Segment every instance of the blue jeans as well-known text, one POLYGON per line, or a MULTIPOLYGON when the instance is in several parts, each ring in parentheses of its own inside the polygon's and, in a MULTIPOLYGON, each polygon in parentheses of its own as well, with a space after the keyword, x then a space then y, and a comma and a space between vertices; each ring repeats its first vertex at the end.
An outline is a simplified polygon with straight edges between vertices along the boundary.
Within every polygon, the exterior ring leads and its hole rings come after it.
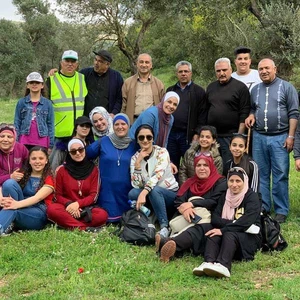
POLYGON ((219 137, 218 136, 217 141, 220 145, 219 150, 222 158, 223 164, 223 166, 225 166, 227 161, 231 159, 232 159, 232 155, 229 148, 230 144, 231 137, 219 137))
POLYGON ((266 211, 270 212, 272 207, 272 199, 273 199, 275 213, 280 214, 287 215, 289 211, 288 177, 289 175, 289 153, 283 146, 287 137, 287 133, 271 136, 258 133, 254 130, 253 135, 253 158, 256 162, 259 168, 260 180, 260 191, 262 195, 263 206, 266 211), (271 175, 272 177, 272 198, 271 193, 271 175))
MULTIPOLYGON (((174 206, 174 201, 176 196, 176 192, 168 189, 157 186, 153 188, 153 189, 147 196, 148 200, 149 199, 152 206, 155 214, 159 222, 161 228, 169 226, 168 225, 167 209, 175 207, 174 206)), ((142 191, 144 189, 140 189, 134 188, 129 192, 128 197, 131 200, 137 200, 139 195, 142 191)))
POLYGON ((169 153, 171 162, 176 165, 178 169, 179 169, 181 157, 183 157, 185 153, 189 148, 189 144, 187 140, 187 134, 186 130, 181 130, 183 131, 177 130, 171 130, 168 140, 167 149, 169 153))
MULTIPOLYGON (((43 203, 38 203, 32 206, 14 210, 6 210, 2 209, 0 212, 0 234, 4 232, 9 226, 13 221, 17 227, 21 229, 38 230, 43 229, 47 222, 46 209, 46 205, 42 202, 43 203)), ((24 200, 24 196, 21 188, 17 182, 13 179, 9 179, 2 184, 2 190, 3 196, 7 197, 10 195, 14 200, 19 201, 24 200)))

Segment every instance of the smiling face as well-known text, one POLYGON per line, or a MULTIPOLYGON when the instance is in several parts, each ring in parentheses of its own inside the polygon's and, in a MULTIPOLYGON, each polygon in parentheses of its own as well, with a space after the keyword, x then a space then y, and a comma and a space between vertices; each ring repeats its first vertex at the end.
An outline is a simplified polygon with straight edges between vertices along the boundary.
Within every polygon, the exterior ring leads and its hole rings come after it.
POLYGON ((42 151, 40 150, 36 150, 38 151, 32 151, 29 157, 29 163, 32 169, 33 173, 37 174, 41 174, 43 171, 48 161, 47 155, 42 151))
POLYGON ((209 169, 209 164, 207 163, 205 159, 200 159, 197 163, 195 167, 195 173, 199 179, 207 179, 209 176, 211 172, 210 167, 209 169))
POLYGON ((178 102, 177 98, 173 97, 168 98, 165 102, 164 100, 163 107, 163 111, 167 114, 171 114, 176 110, 178 106, 178 102))
POLYGON ((213 138, 211 131, 207 130, 203 130, 200 132, 199 143, 201 148, 201 152, 205 152, 210 150, 212 145, 217 141, 213 138))
POLYGON ((81 124, 76 127, 76 135, 78 138, 85 139, 88 135, 91 129, 91 126, 88 124, 81 124))
POLYGON ((5 152, 9 151, 13 146, 15 141, 15 137, 14 137, 13 133, 7 130, 0 133, 0 149, 4 151, 5 152))
POLYGON ((78 66, 78 61, 74 59, 70 58, 66 58, 61 61, 61 73, 68 76, 72 76, 75 72, 78 66))
POLYGON ((137 60, 137 65, 136 63, 137 69, 139 74, 144 75, 150 74, 152 67, 152 61, 151 57, 147 54, 140 54, 137 60))
POLYGON ((85 148, 81 145, 83 144, 77 143, 73 143, 70 148, 69 153, 72 159, 77 162, 82 162, 85 157, 86 153, 85 152, 85 148))
POLYGON ((108 123, 106 119, 101 115, 103 114, 98 113, 94 113, 92 117, 94 126, 98 132, 99 131, 102 132, 106 130, 108 126, 108 123))
POLYGON ((237 194, 241 193, 244 187, 244 183, 242 179, 238 176, 236 175, 232 175, 228 180, 228 187, 231 192, 236 195, 237 194))
POLYGON ((128 124, 124 121, 120 119, 116 121, 113 126, 113 129, 116 135, 121 138, 127 136, 127 135, 129 128, 128 124))
POLYGON ((145 150, 150 153, 152 151, 153 143, 153 135, 150 129, 142 128, 138 133, 137 137, 137 141, 141 149, 145 150))
POLYGON ((250 72, 250 68, 251 62, 250 53, 241 53, 236 55, 235 63, 237 70, 237 74, 240 75, 246 75, 250 72))
POLYGON ((235 161, 239 160, 242 157, 246 150, 246 143, 244 139, 240 137, 235 137, 237 138, 233 138, 230 144, 229 148, 235 161))
POLYGON ((29 82, 27 84, 27 88, 31 91, 29 92, 37 93, 42 91, 40 90, 42 90, 44 86, 43 83, 34 81, 29 82))
POLYGON ((267 84, 270 83, 275 79, 277 70, 275 64, 273 63, 275 62, 270 59, 264 59, 260 61, 258 65, 258 69, 259 75, 262 81, 267 84))
POLYGON ((216 76, 218 80, 221 84, 225 84, 226 83, 230 80, 232 72, 232 69, 230 65, 226 62, 221 62, 217 64, 216 63, 215 70, 216 76))

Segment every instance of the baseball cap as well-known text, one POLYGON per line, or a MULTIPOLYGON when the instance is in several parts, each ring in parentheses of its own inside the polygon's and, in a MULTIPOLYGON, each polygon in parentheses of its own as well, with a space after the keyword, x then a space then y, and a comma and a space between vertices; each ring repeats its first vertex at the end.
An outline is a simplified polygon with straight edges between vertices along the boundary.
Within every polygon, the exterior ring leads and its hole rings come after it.
POLYGON ((64 52, 62 56, 62 60, 65 59, 69 58, 71 59, 78 60, 78 53, 76 51, 70 50, 68 50, 64 52))
POLYGON ((26 79, 26 83, 34 81, 43 83, 44 81, 41 75, 37 72, 33 72, 29 74, 26 79))
POLYGON ((92 124, 89 118, 85 116, 82 116, 78 117, 75 121, 75 126, 79 125, 88 124, 91 126, 92 126, 92 124))
POLYGON ((248 47, 242 46, 237 47, 234 51, 234 55, 236 55, 242 53, 251 53, 251 49, 248 47))
POLYGON ((110 53, 108 51, 104 50, 100 50, 97 52, 93 51, 94 54, 99 56, 101 57, 108 62, 110 62, 111 63, 112 61, 112 57, 110 53))

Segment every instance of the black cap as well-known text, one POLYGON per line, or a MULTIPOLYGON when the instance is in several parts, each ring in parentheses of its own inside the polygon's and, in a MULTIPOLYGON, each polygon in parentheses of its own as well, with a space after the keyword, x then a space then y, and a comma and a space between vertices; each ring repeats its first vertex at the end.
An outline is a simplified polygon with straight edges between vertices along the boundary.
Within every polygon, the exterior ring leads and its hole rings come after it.
POLYGON ((92 126, 92 124, 89 118, 85 116, 82 116, 78 117, 75 121, 75 126, 79 125, 88 124, 91 126, 92 126))
POLYGON ((251 53, 251 49, 248 47, 242 46, 237 47, 234 51, 234 55, 236 55, 242 53, 251 53))
POLYGON ((112 57, 110 53, 108 51, 104 50, 100 50, 97 52, 93 51, 94 54, 99 56, 103 58, 105 60, 110 63, 112 62, 112 57))

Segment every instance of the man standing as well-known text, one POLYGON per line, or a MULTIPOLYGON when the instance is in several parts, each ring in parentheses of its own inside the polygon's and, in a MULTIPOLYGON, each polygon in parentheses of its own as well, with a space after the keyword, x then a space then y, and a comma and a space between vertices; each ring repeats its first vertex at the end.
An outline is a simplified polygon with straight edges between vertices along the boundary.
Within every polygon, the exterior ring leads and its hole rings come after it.
POLYGON ((296 89, 288 82, 276 77, 276 67, 274 61, 270 59, 263 59, 259 62, 258 71, 262 82, 253 88, 251 95, 251 109, 250 114, 245 123, 248 128, 254 126, 253 139, 253 157, 258 165, 260 173, 260 191, 262 195, 263 207, 269 213, 272 205, 270 188, 271 189, 270 179, 272 175, 272 197, 277 221, 281 223, 285 223, 289 210, 289 193, 288 189, 289 171, 289 152, 293 149, 295 133, 299 115, 299 110, 298 95, 296 89))
POLYGON ((140 114, 142 112, 151 106, 156 105, 159 103, 165 93, 164 86, 162 82, 157 78, 151 75, 152 63, 152 59, 150 55, 146 53, 138 55, 137 62, 137 69, 138 73, 130 77, 125 80, 122 89, 122 95, 123 99, 122 108, 121 112, 127 114, 130 120, 132 125, 134 121, 140 114))
POLYGON ((62 157, 60 150, 65 150, 68 142, 72 135, 73 130, 76 118, 83 115, 84 103, 84 99, 87 94, 87 90, 83 74, 78 73, 76 70, 78 66, 78 53, 72 50, 68 50, 63 53, 61 63, 61 70, 48 78, 47 80, 47 84, 49 91, 49 97, 53 104, 54 112, 55 134, 55 145, 51 154, 50 161, 53 170, 64 161, 61 161, 62 157))
POLYGON ((192 65, 187 61, 181 61, 176 64, 176 73, 178 81, 175 85, 168 88, 166 92, 172 91, 176 92, 180 98, 179 106, 173 114, 174 118, 174 122, 169 136, 167 149, 168 149, 170 156, 172 162, 179 168, 181 156, 183 157, 192 140, 198 140, 200 127, 206 124, 207 116, 207 104, 206 95, 204 89, 192 81, 192 65))
POLYGON ((231 77, 232 71, 230 60, 227 58, 219 58, 215 63, 215 70, 217 81, 213 82, 207 87, 208 111, 208 115, 207 124, 217 127, 218 141, 220 145, 221 154, 223 161, 223 166, 232 157, 229 149, 230 140, 233 133, 238 133, 243 134, 245 130, 245 120, 249 114, 250 108, 250 95, 247 86, 243 83, 231 77))
POLYGON ((120 112, 122 104, 122 92, 123 78, 119 72, 110 68, 110 65, 112 61, 112 58, 109 52, 105 50, 101 50, 97 52, 94 52, 95 56, 94 61, 94 66, 83 69, 79 72, 85 75, 85 80, 88 91, 88 94, 85 99, 84 115, 88 117, 90 112, 94 107, 98 106, 102 106, 110 113, 112 117, 116 114, 120 112))
POLYGON ((235 63, 237 70, 237 71, 232 73, 232 77, 245 83, 251 93, 252 88, 256 85, 261 82, 258 71, 250 68, 251 64, 251 59, 250 55, 251 53, 251 49, 247 47, 241 46, 234 50, 235 59, 235 63))

